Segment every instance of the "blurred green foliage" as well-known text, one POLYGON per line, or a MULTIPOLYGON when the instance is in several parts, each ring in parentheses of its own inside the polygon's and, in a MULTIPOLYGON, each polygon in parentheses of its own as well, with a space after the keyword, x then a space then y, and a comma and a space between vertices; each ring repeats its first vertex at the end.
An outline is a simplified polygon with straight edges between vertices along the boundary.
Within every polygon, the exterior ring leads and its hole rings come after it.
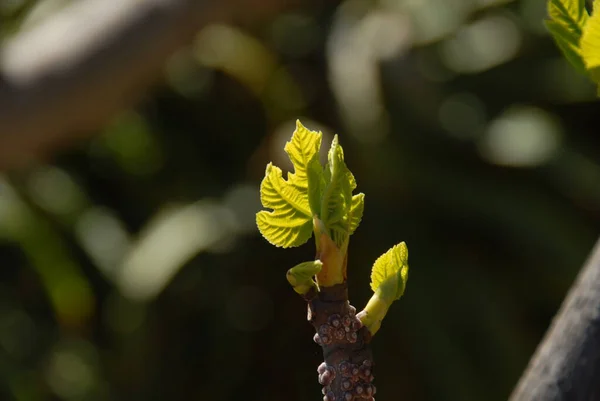
MULTIPOLYGON (((314 254, 306 247, 285 251, 271 246, 259 236, 253 218, 260 207, 258 187, 268 161, 290 169, 282 149, 298 117, 312 129, 322 130, 327 144, 336 132, 344 143, 345 157, 366 197, 365 215, 353 238, 348 267, 351 299, 361 308, 370 296, 368 280, 373 259, 403 239, 411 248, 411 282, 402 301, 392 307, 374 345, 379 399, 455 401, 506 399, 594 242, 600 225, 600 119, 593 85, 569 66, 544 28, 545 3, 538 0, 379 0, 347 0, 337 5, 295 9, 253 28, 214 24, 200 31, 195 42, 169 59, 163 82, 133 110, 125 110, 91 141, 75 144, 45 165, 3 176, 0 185, 0 399, 20 401, 63 400, 313 400, 319 397, 316 369, 321 357, 305 318, 305 303, 289 288, 284 272, 314 254)), ((68 1, 0 0, 2 42, 60 11, 68 1)))

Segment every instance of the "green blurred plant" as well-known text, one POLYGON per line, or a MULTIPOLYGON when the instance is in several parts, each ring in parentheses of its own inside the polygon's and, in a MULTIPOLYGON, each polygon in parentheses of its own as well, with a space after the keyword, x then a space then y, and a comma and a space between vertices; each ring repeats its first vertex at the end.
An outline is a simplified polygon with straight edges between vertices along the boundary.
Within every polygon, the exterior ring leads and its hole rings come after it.
POLYGON ((550 19, 544 22, 565 57, 579 72, 589 76, 598 87, 598 93, 600 97, 600 12, 596 12, 600 6, 600 0, 595 0, 593 7, 594 11, 591 16, 585 8, 585 0, 549 0, 547 6, 550 19))
POLYGON ((336 134, 329 150, 327 164, 323 167, 318 159, 323 133, 310 131, 297 121, 296 129, 284 148, 293 164, 294 170, 285 180, 281 169, 269 162, 260 190, 262 205, 272 211, 259 211, 256 217, 258 228, 266 240, 278 247, 295 247, 306 243, 314 232, 317 254, 315 260, 299 264, 287 272, 287 278, 292 287, 309 302, 309 320, 316 328, 315 342, 323 347, 325 361, 319 368, 319 382, 324 385, 325 400, 343 399, 348 400, 363 398, 370 400, 375 391, 372 381, 372 359, 367 345, 378 330, 392 302, 403 295, 408 275, 408 249, 403 241, 376 260, 372 268, 371 287, 374 293, 364 310, 359 313, 347 301, 347 255, 349 239, 360 223, 364 208, 364 193, 352 194, 358 184, 345 163, 343 150, 336 134))

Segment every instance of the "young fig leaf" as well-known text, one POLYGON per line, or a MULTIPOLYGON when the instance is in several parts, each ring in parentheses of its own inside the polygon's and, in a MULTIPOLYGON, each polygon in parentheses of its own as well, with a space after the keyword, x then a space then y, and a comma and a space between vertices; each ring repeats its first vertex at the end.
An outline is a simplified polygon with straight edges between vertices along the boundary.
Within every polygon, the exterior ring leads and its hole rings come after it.
POLYGON ((594 5, 594 12, 585 26, 581 40, 581 52, 585 66, 594 82, 600 87, 600 0, 595 0, 594 5))
POLYGON ((588 15, 585 5, 585 0, 549 0, 547 6, 548 16, 554 21, 568 29, 569 31, 577 33, 580 36, 582 32, 582 28, 587 23, 588 15))
POLYGON ((288 270, 286 277, 289 282, 297 293, 302 294, 308 293, 311 288, 318 288, 313 278, 316 275, 320 272, 323 265, 320 260, 313 260, 315 261, 305 262, 300 264, 288 270))
POLYGON ((312 236, 312 218, 307 195, 302 193, 299 189, 292 186, 282 178, 282 170, 270 163, 266 167, 266 173, 261 185, 261 201, 264 207, 273 209, 273 212, 261 211, 257 213, 257 224, 261 233, 271 244, 285 248, 302 245, 312 236))
POLYGON ((403 295, 408 275, 408 251, 406 243, 403 242, 393 247, 375 261, 372 269, 371 280, 371 289, 375 292, 380 294, 380 298, 384 299, 389 305, 393 301, 398 299, 403 295))
POLYGON ((353 220, 351 212, 353 205, 352 191, 356 188, 356 182, 354 177, 345 164, 343 150, 336 135, 333 140, 328 155, 328 163, 325 169, 325 187, 323 191, 321 211, 321 219, 324 223, 331 233, 331 237, 339 248, 343 248, 347 242, 349 236, 356 228, 362 217, 361 202, 359 197, 356 201, 355 210, 357 219, 353 220))
POLYGON ((290 141, 286 143, 284 149, 288 155, 294 166, 294 173, 288 173, 288 182, 304 193, 308 194, 311 211, 313 215, 320 215, 320 202, 323 170, 319 160, 319 153, 322 140, 322 133, 311 131, 304 127, 298 119, 295 130, 290 141))
POLYGON ((350 212, 349 233, 350 235, 354 233, 361 221, 364 209, 364 196, 363 192, 353 196, 351 206, 350 212))
POLYGON ((283 179, 281 169, 269 163, 266 169, 265 177, 261 184, 260 191, 262 206, 273 211, 261 211, 257 213, 256 220, 260 232, 271 244, 285 248, 298 246, 303 244, 312 236, 312 217, 319 212, 322 180, 322 169, 318 160, 318 155, 321 143, 322 134, 307 130, 298 120, 296 129, 291 139, 284 148, 293 164, 294 172, 288 174, 287 180, 283 179))
POLYGON ((371 287, 374 293, 365 308, 357 316, 373 336, 378 331, 385 316, 393 301, 398 299, 403 295, 408 277, 408 250, 405 243, 403 242, 392 248, 377 259, 373 266, 371 278, 371 287))
POLYGON ((581 37, 589 16, 585 7, 585 0, 549 0, 547 5, 548 13, 550 20, 545 22, 547 28, 565 57, 579 72, 586 73, 585 66, 580 45, 581 37))

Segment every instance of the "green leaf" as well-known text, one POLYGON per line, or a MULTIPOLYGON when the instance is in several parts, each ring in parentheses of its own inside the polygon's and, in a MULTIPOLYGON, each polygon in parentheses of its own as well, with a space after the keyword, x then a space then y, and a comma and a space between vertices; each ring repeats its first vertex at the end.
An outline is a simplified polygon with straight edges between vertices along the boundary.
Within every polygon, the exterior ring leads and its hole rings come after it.
POLYGON ((313 214, 319 215, 320 209, 320 201, 322 186, 322 167, 319 161, 319 153, 322 140, 322 133, 311 131, 304 127, 298 119, 295 130, 290 141, 286 143, 284 149, 288 155, 294 166, 294 173, 288 173, 288 182, 304 193, 308 193, 310 207, 313 214))
POLYGON ((549 17, 554 21, 561 25, 566 27, 570 31, 576 32, 580 36, 582 32, 582 28, 586 23, 588 18, 588 14, 585 8, 585 0, 549 0, 547 7, 549 17))
POLYGON ((403 242, 393 247, 375 261, 372 269, 371 280, 371 289, 378 294, 381 299, 385 301, 388 305, 393 301, 398 299, 403 295, 408 275, 408 251, 406 243, 403 242))
POLYGON ((563 26, 553 21, 544 21, 547 28, 552 35, 555 42, 569 63, 579 72, 586 75, 586 70, 585 66, 579 45, 579 41, 580 37, 574 35, 563 27, 563 26))
POLYGON ((408 251, 406 243, 403 242, 393 247, 375 261, 372 269, 371 280, 371 287, 374 293, 365 307, 357 316, 372 335, 376 334, 393 301, 398 299, 403 295, 408 277, 408 251))
POLYGON ((350 218, 349 231, 350 235, 354 233, 361 221, 364 209, 364 196, 363 192, 353 196, 352 201, 350 212, 350 218))
POLYGON ((550 21, 546 21, 546 26, 553 37, 557 45, 564 55, 567 60, 580 72, 585 73, 583 58, 581 52, 580 43, 583 31, 589 16, 586 9, 584 0, 549 0, 547 7, 550 21))
POLYGON ((596 0, 594 3, 594 12, 585 27, 581 39, 581 51, 586 68, 591 72, 592 78, 597 83, 599 83, 597 74, 595 70, 600 67, 600 0, 596 0))
MULTIPOLYGON (((287 180, 283 180, 282 171, 277 167, 269 164, 264 178, 261 184, 261 200, 264 207, 273 211, 258 211, 256 218, 260 232, 269 242, 277 246, 286 247, 298 246, 306 242, 316 228, 311 226, 312 218, 316 217, 323 222, 324 228, 321 232, 326 234, 343 254, 345 254, 349 237, 356 229, 361 221, 364 207, 364 194, 351 195, 356 186, 356 180, 345 164, 343 150, 335 136, 328 154, 328 163, 324 169, 319 162, 319 154, 323 133, 310 131, 297 121, 295 130, 290 141, 285 144, 285 149, 294 167, 294 172, 287 174, 287 180)), ((317 239, 317 249, 322 241, 317 239)))
POLYGON ((339 144, 337 134, 333 140, 328 155, 328 163, 324 170, 325 186, 322 197, 321 218, 325 225, 331 232, 331 237, 339 248, 343 248, 351 233, 351 224, 352 192, 356 187, 356 182, 354 177, 345 164, 343 149, 339 144))
POLYGON ((308 130, 298 120, 295 130, 290 141, 286 143, 284 150, 288 155, 294 167, 294 173, 290 172, 284 181, 281 169, 269 163, 260 189, 262 206, 273 211, 259 211, 256 217, 257 225, 261 233, 271 244, 285 248, 302 245, 311 237, 313 229, 312 224, 312 217, 319 214, 323 177, 323 171, 318 159, 323 134, 308 130))
POLYGON ((285 248, 303 245, 312 236, 312 217, 307 195, 283 179, 281 169, 269 163, 266 169, 266 173, 261 185, 261 201, 264 207, 274 210, 270 212, 266 211, 258 211, 256 220, 260 232, 271 244, 285 248))
POLYGON ((312 288, 317 289, 317 285, 313 279, 314 276, 321 271, 323 265, 320 260, 313 260, 315 261, 305 262, 300 264, 288 270, 286 277, 289 282, 297 293, 302 294, 306 294, 312 288))

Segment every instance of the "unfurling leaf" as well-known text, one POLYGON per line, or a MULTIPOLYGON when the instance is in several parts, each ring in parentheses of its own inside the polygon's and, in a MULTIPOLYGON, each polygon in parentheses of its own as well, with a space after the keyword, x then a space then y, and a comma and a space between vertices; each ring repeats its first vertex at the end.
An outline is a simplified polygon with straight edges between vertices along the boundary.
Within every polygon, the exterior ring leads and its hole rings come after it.
POLYGON ((307 193, 312 214, 319 215, 320 211, 320 203, 322 180, 322 167, 319 161, 319 153, 322 140, 322 133, 311 131, 304 127, 299 120, 296 123, 296 128, 290 141, 286 143, 284 149, 288 155, 294 167, 294 173, 288 173, 288 182, 297 188, 303 193, 307 193))
POLYGON ((288 270, 286 276, 288 281, 297 293, 302 294, 308 293, 311 288, 318 289, 313 277, 320 272, 323 264, 320 260, 311 261, 302 263, 288 270))
POLYGON ((287 248, 304 244, 312 235, 312 221, 313 215, 318 214, 320 206, 322 175, 322 169, 318 160, 318 155, 323 134, 307 130, 298 120, 296 129, 290 141, 286 143, 285 150, 289 156, 294 166, 294 172, 288 174, 288 179, 284 181, 281 169, 269 163, 260 189, 262 206, 273 211, 258 211, 256 218, 258 227, 261 233, 271 244, 287 248))
POLYGON ((351 194, 356 187, 356 180, 345 164, 343 150, 335 135, 328 153, 328 163, 324 168, 319 161, 319 154, 322 138, 322 133, 310 131, 298 121, 291 139, 284 148, 294 166, 294 171, 287 174, 287 179, 284 179, 282 171, 271 163, 267 165, 266 173, 261 185, 261 202, 264 207, 271 210, 258 211, 256 218, 258 227, 262 235, 272 244, 282 247, 294 247, 305 243, 314 232, 317 249, 317 258, 322 261, 322 267, 316 276, 318 285, 324 288, 346 282, 347 250, 350 236, 357 228, 361 221, 364 208, 364 194, 351 194))
POLYGON ((581 39, 581 52, 585 66, 594 82, 598 85, 600 95, 600 0, 596 0, 594 3, 594 12, 588 21, 584 29, 581 39))
POLYGON ((371 288, 374 292, 378 292, 381 298, 385 299, 389 303, 400 298, 404 292, 405 287, 408 276, 408 251, 406 243, 402 242, 389 250, 375 261, 372 269, 371 280, 371 288))
POLYGON ((269 163, 266 169, 266 173, 261 186, 261 200, 264 207, 273 209, 273 212, 261 211, 257 214, 257 225, 262 235, 273 245, 284 247, 292 247, 301 245, 309 239, 312 233, 312 219, 307 196, 282 178, 282 171, 277 167, 269 163))
POLYGON ((371 287, 374 293, 363 311, 360 312, 357 316, 373 336, 378 331, 385 316, 393 301, 398 299, 403 295, 408 277, 408 250, 405 243, 403 242, 394 247, 377 259, 373 266, 371 277, 371 287))
POLYGON ((349 234, 353 234, 356 229, 361 221, 364 209, 364 196, 363 192, 358 194, 352 197, 352 202, 350 211, 350 215, 349 234))
POLYGON ((356 228, 362 217, 363 202, 364 194, 358 194, 355 202, 351 193, 356 187, 356 182, 354 177, 345 164, 343 149, 339 144, 337 134, 333 140, 328 155, 328 163, 325 168, 325 172, 324 176, 325 186, 323 192, 321 211, 321 219, 330 231, 331 237, 339 248, 344 248, 350 235, 356 228), (356 218, 352 218, 352 209, 354 205, 356 218))
POLYGON ((584 60, 580 43, 584 29, 587 23, 589 16, 585 8, 585 0, 549 0, 547 8, 550 20, 545 22, 547 28, 551 34, 560 50, 562 51, 566 59, 579 71, 583 73, 586 72, 584 60))
POLYGON ((570 31, 575 32, 581 35, 581 29, 586 23, 588 18, 588 14, 585 8, 585 0, 549 0, 547 8, 549 17, 554 21, 568 29, 570 31))

